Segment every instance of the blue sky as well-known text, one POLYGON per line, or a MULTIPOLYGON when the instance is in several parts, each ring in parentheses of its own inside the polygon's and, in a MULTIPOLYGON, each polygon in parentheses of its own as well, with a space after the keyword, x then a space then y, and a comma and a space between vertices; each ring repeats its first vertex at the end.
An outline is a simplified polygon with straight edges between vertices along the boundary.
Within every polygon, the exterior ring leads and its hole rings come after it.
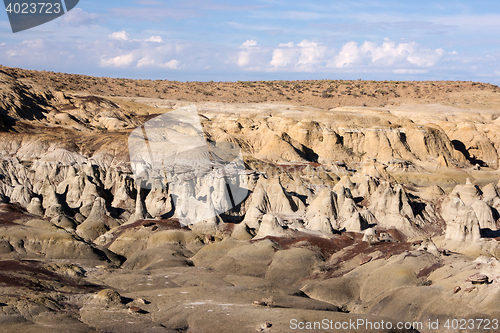
POLYGON ((258 1, 140 0, 81 0, 77 7, 62 17, 41 26, 15 34, 11 32, 6 13, 2 11, 0 15, 0 63, 7 66, 104 76, 191 81, 222 81, 288 79, 472 80, 500 84, 500 3, 496 1, 369 1, 302 1, 262 0, 258 1))

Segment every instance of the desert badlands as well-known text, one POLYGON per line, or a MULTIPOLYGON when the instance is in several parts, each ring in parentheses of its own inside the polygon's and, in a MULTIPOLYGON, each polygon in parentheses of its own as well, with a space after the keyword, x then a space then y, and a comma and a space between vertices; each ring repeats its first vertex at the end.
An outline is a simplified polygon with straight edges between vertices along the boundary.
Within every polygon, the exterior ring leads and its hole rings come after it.
POLYGON ((500 332, 500 158, 500 89, 492 85, 470 82, 341 81, 179 82, 102 78, 0 67, 0 331, 5 332, 460 332, 500 332), (149 130, 160 118, 169 129, 171 149, 184 154, 163 156, 156 177, 136 165, 165 153, 149 130), (201 149, 185 142, 184 134, 208 144, 201 149), (188 127, 178 119, 195 114, 198 123, 188 127), (168 157, 172 173, 162 176, 168 157))

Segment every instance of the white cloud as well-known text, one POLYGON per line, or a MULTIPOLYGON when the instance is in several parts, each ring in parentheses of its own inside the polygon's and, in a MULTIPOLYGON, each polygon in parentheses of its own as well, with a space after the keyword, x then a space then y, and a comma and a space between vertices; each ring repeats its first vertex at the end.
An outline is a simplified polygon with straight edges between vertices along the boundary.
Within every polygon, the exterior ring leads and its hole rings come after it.
POLYGON ((239 52, 238 57, 237 63, 240 67, 244 67, 248 65, 251 61, 252 55, 256 53, 259 49, 255 40, 246 40, 240 47, 240 48, 246 50, 244 51, 239 52))
POLYGON ((483 34, 487 32, 497 32, 500 28, 500 14, 496 13, 492 14, 475 14, 453 15, 448 16, 444 17, 436 17, 432 19, 437 23, 439 23, 457 27, 460 30, 464 30, 468 33, 474 33, 479 32, 483 34))
POLYGON ((313 66, 319 63, 323 60, 326 50, 326 48, 318 43, 313 41, 304 40, 296 45, 300 47, 300 56, 297 65, 309 66, 313 66))
POLYGON ((270 65, 276 68, 279 67, 285 67, 293 62, 293 58, 297 53, 297 51, 293 49, 275 49, 273 52, 272 59, 270 63, 270 65))
POLYGON ((241 52, 239 53, 238 62, 237 60, 238 65, 242 67, 248 65, 250 61, 250 52, 241 52))
POLYGON ((140 59, 137 64, 137 67, 148 67, 154 65, 155 65, 155 59, 151 58, 146 56, 140 59))
POLYGON ((422 48, 414 51, 413 53, 408 55, 406 59, 410 62, 420 67, 431 67, 445 54, 444 50, 440 48, 435 50, 426 49, 422 48))
POLYGON ((74 8, 74 9, 66 13, 58 22, 60 25, 72 27, 77 27, 93 25, 99 23, 100 19, 99 15, 95 13, 89 13, 85 11, 80 8, 74 8))
POLYGON ((307 68, 311 68, 318 65, 324 61, 327 48, 319 43, 314 41, 304 40, 294 46, 293 42, 279 44, 279 48, 274 49, 272 53, 272 58, 269 64, 274 68, 283 67, 290 65, 301 70, 306 70, 307 68))
POLYGON ((151 38, 147 40, 155 40, 158 42, 149 43, 145 43, 144 40, 128 40, 132 43, 118 44, 108 41, 106 50, 106 44, 100 47, 102 55, 99 61, 100 67, 121 68, 136 68, 140 69, 149 68, 180 69, 183 67, 181 61, 177 60, 181 57, 192 63, 197 61, 197 59, 189 56, 189 52, 190 46, 186 44, 172 44, 163 42, 159 43, 159 39, 151 38))
POLYGON ((167 62, 162 63, 148 56, 142 58, 138 61, 137 66, 138 68, 145 67, 155 67, 173 69, 178 69, 180 66, 180 61, 173 59, 167 62))
POLYGON ((165 71, 178 72, 181 78, 187 68, 201 73, 209 69, 215 73, 226 73, 226 79, 237 78, 236 74, 248 71, 264 73, 275 72, 274 77, 293 72, 311 73, 312 77, 329 73, 376 73, 378 77, 399 75, 424 74, 428 71, 446 73, 461 68, 471 73, 494 73, 489 68, 498 69, 498 57, 492 54, 492 59, 471 59, 466 64, 463 56, 452 55, 439 48, 429 48, 411 41, 395 41, 387 40, 376 43, 369 41, 358 43, 352 41, 340 44, 327 45, 322 41, 316 40, 278 41, 274 46, 268 47, 253 39, 243 39, 240 44, 230 49, 209 43, 193 42, 187 43, 177 42, 171 43, 160 37, 161 31, 146 31, 137 39, 132 39, 126 31, 110 32, 103 33, 100 39, 91 41, 75 40, 73 44, 60 43, 45 39, 35 39, 16 44, 8 43, 0 47, 0 56, 6 66, 22 66, 34 68, 41 65, 51 70, 56 62, 62 70, 69 70, 77 66, 89 68, 101 67, 102 73, 125 73, 122 75, 148 75, 165 71), (471 66, 480 62, 489 63, 480 68, 471 66))
MULTIPOLYGON (((296 44, 292 42, 280 43, 277 48, 269 49, 261 48, 259 53, 254 53, 252 61, 256 63, 260 61, 254 57, 259 56, 263 64, 260 68, 254 66, 255 70, 269 71, 315 72, 323 72, 341 69, 367 72, 374 71, 380 72, 385 70, 392 73, 394 68, 407 68, 411 70, 426 67, 433 67, 447 54, 442 48, 432 49, 424 47, 415 42, 404 42, 398 43, 386 38, 382 43, 377 43, 366 41, 360 45, 353 41, 345 43, 337 50, 333 47, 325 45, 316 41, 304 40, 296 44)), ((247 69, 250 61, 250 52, 240 52, 238 64, 247 69)), ((422 73, 417 71, 413 73, 422 73)))
POLYGON ((369 58, 372 62, 377 63, 388 66, 403 60, 414 51, 414 43, 403 43, 397 44, 389 40, 385 40, 383 44, 379 46, 375 43, 366 41, 360 48, 361 53, 365 56, 369 58))
POLYGON ((345 43, 334 60, 334 67, 341 68, 357 64, 360 65, 368 65, 370 62, 378 66, 389 66, 400 63, 407 63, 415 65, 419 67, 428 67, 432 66, 444 56, 445 51, 440 48, 434 50, 422 47, 414 42, 406 42, 398 44, 387 39, 380 45, 366 40, 362 45, 358 47, 357 43, 353 42, 345 43))
POLYGON ((424 74, 429 72, 428 70, 420 69, 396 69, 392 71, 392 72, 396 74, 424 74))
POLYGON ((133 53, 129 53, 129 54, 122 55, 115 57, 107 59, 101 59, 100 64, 101 67, 128 67, 133 62, 135 57, 133 53))
POLYGON ((159 43, 163 42, 163 40, 161 36, 152 36, 146 39, 143 40, 146 42, 154 42, 159 43))
POLYGON ((245 41, 242 45, 241 48, 248 48, 255 47, 257 46, 257 42, 254 40, 249 40, 245 41))
POLYGON ((354 63, 358 61, 360 57, 359 54, 359 50, 356 42, 349 42, 342 46, 341 50, 338 54, 334 59, 334 63, 335 67, 340 68, 345 67, 354 63))
POLYGON ((35 39, 37 40, 30 40, 21 42, 20 45, 22 45, 29 48, 36 48, 40 49, 45 47, 45 45, 44 40, 40 39, 35 39))
POLYGON ((142 39, 131 39, 129 34, 124 30, 116 32, 115 32, 109 35, 108 36, 109 39, 114 40, 122 41, 137 42, 147 42, 162 43, 164 39, 160 36, 155 35, 148 37, 150 38, 142 39))
POLYGON ((163 67, 173 69, 178 69, 180 64, 180 62, 178 60, 174 59, 161 65, 161 67, 163 67))
POLYGON ((129 39, 129 35, 124 29, 123 31, 115 32, 109 35, 108 34, 108 38, 116 40, 128 41, 130 38, 129 39))

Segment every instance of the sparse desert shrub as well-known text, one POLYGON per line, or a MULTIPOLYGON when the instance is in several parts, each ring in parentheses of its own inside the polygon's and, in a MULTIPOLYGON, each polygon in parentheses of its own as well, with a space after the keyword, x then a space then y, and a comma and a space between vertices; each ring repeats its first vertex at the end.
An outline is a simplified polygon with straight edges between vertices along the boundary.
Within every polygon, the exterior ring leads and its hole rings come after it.
POLYGON ((321 94, 321 97, 324 98, 330 98, 334 96, 327 91, 328 90, 323 90, 321 94))

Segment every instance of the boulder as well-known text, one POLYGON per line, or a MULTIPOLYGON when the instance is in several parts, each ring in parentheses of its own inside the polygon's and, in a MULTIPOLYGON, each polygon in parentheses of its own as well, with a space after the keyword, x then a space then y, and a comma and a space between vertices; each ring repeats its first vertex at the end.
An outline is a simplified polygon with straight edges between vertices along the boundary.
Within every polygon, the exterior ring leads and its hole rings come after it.
POLYGON ((42 204, 41 200, 37 197, 33 197, 35 198, 32 198, 28 206, 27 207, 27 211, 32 214, 41 216, 45 215, 45 211, 42 205, 42 204))
POLYGON ((262 221, 261 223, 258 231, 255 237, 253 238, 256 239, 263 238, 269 236, 275 236, 279 237, 284 235, 285 233, 282 226, 278 223, 278 221, 276 217, 270 214, 266 214, 262 217, 262 221))

